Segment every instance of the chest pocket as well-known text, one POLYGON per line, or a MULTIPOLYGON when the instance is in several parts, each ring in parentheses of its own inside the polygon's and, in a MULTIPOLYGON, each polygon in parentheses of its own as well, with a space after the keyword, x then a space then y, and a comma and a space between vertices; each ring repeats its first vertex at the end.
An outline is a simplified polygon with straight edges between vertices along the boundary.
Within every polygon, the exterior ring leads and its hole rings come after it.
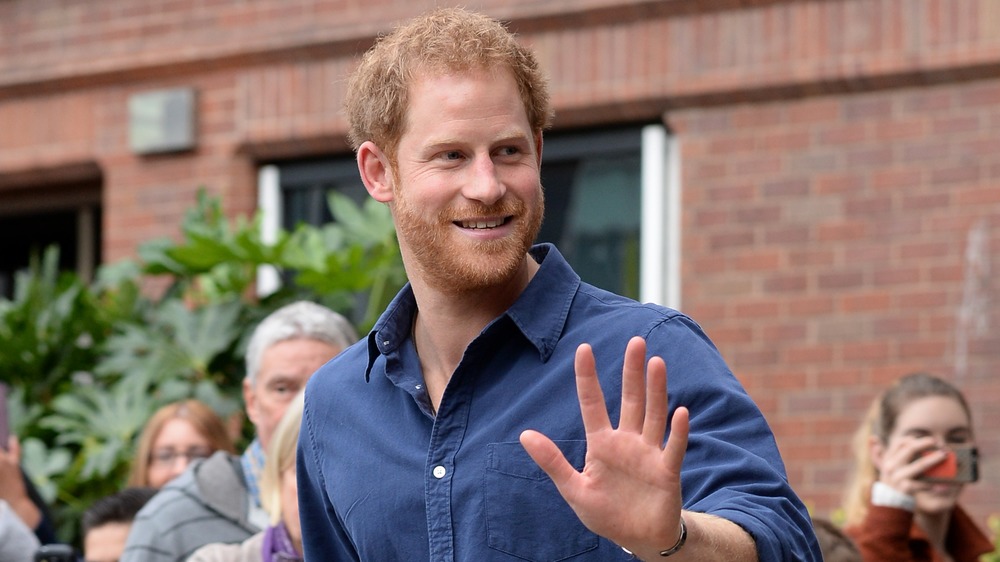
MULTIPOLYGON (((487 541, 490 548, 530 562, 555 562, 568 559, 597 548, 600 538, 585 527, 559 493, 553 482, 530 457, 519 442, 489 444, 485 477, 487 541)), ((579 471, 585 463, 586 442, 581 440, 556 442, 570 463, 579 471)))

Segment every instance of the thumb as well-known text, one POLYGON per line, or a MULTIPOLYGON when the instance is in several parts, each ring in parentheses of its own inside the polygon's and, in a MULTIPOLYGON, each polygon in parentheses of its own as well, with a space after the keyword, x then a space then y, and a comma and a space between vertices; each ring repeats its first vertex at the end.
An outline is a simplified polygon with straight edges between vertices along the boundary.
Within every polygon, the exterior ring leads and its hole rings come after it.
POLYGON ((566 459, 562 452, 554 442, 543 434, 533 430, 525 430, 520 435, 520 442, 530 456, 538 465, 553 481, 561 491, 564 485, 568 484, 572 478, 578 475, 577 471, 566 459))
POLYGON ((8 438, 8 450, 9 454, 12 459, 16 464, 20 464, 21 456, 21 449, 19 441, 16 435, 11 434, 8 438))

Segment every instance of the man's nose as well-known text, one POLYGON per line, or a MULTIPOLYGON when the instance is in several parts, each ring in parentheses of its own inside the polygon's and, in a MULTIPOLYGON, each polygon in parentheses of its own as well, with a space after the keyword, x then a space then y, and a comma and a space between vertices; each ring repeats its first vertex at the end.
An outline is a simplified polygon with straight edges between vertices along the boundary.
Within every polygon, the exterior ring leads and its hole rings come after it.
POLYGON ((475 200, 487 205, 491 205, 502 199, 506 192, 506 187, 493 160, 488 156, 478 156, 472 168, 472 174, 463 190, 463 194, 467 199, 475 200))

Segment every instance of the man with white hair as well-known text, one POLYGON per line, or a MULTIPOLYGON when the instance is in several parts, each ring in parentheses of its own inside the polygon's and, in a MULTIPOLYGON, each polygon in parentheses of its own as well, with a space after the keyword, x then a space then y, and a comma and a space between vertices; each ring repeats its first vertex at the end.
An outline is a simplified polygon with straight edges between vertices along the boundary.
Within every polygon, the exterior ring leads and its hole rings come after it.
POLYGON ((318 368, 358 339, 355 330, 343 316, 315 303, 300 301, 279 309, 264 319, 256 328, 248 346, 246 357, 247 374, 243 384, 243 394, 248 417, 255 427, 256 437, 240 458, 221 451, 207 459, 194 463, 180 476, 165 486, 136 516, 121 562, 180 562, 206 543, 239 543, 267 526, 267 517, 261 509, 257 484, 272 434, 290 403, 318 368))

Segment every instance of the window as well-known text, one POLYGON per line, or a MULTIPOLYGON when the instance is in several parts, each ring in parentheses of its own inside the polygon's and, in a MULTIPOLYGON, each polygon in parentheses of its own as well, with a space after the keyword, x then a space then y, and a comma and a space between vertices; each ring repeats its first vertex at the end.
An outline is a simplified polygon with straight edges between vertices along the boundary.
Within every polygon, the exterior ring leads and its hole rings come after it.
POLYGON ((9 298, 13 297, 15 272, 28 268, 32 256, 40 257, 49 245, 59 245, 59 269, 74 271, 85 281, 90 281, 100 260, 101 236, 100 184, 86 182, 53 187, 22 189, 4 193, 3 203, 0 207, 0 240, 4 240, 4 251, 0 253, 0 295, 9 298))
MULTIPOLYGON (((677 306, 679 299, 677 277, 678 222, 677 165, 668 165, 667 155, 675 155, 663 125, 649 125, 579 132, 550 133, 546 135, 543 150, 542 182, 546 193, 546 215, 538 240, 555 243, 584 280, 602 288, 642 300, 677 306)), ((260 206, 263 212, 265 238, 280 227, 289 230, 302 220, 316 225, 331 220, 325 198, 327 191, 337 190, 360 202, 369 196, 360 181, 354 157, 346 156, 323 160, 265 166, 260 172, 260 206)), ((264 292, 280 280, 265 271, 258 284, 264 292)))

